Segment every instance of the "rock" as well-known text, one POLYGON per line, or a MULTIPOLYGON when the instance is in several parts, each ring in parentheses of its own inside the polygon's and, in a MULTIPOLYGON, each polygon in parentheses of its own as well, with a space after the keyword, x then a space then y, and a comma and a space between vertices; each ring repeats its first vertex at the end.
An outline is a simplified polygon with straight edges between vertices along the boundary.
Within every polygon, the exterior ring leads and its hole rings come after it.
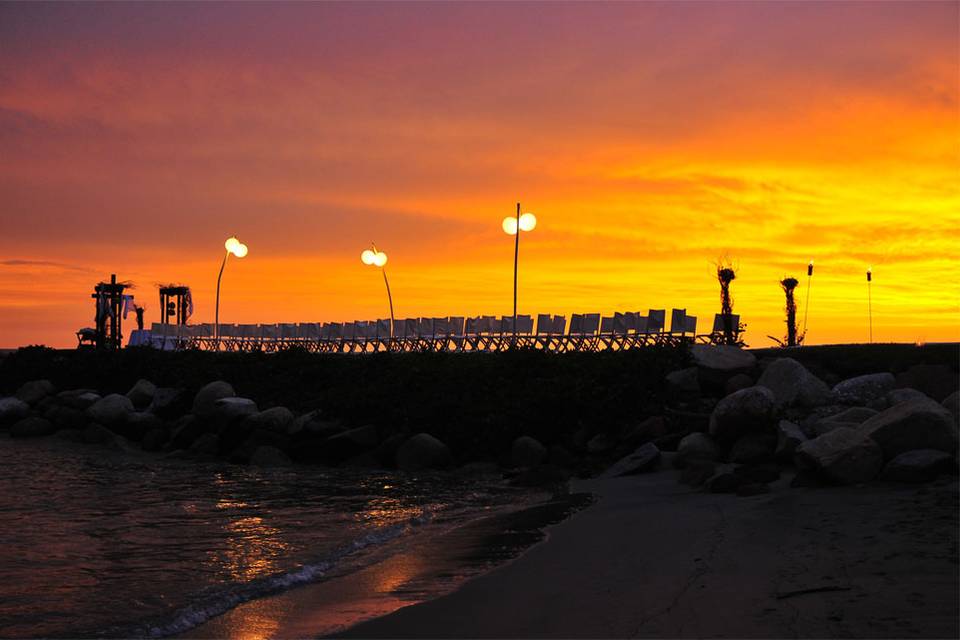
POLYGON ((204 423, 191 414, 182 417, 174 423, 171 436, 171 446, 176 449, 187 449, 198 438, 206 431, 204 423))
POLYGON ((661 416, 653 416, 645 420, 639 424, 627 430, 623 439, 625 444, 631 447, 635 447, 663 436, 669 434, 669 429, 665 419, 661 416))
POLYGON ((618 461, 603 473, 600 477, 605 478, 609 478, 636 474, 654 469, 660 462, 661 454, 658 448, 652 443, 646 443, 635 450, 634 452, 618 461))
POLYGON ((20 420, 13 424, 10 428, 10 436, 16 438, 21 438, 40 437, 50 435, 57 431, 57 427, 50 421, 44 418, 36 417, 28 417, 20 420))
MULTIPOLYGON (((716 405, 716 401, 706 411, 692 410, 688 408, 679 409, 669 407, 665 408, 665 417, 668 427, 668 432, 673 432, 685 434, 695 432, 707 432, 709 428, 710 415, 716 405)), ((642 442, 638 442, 635 444, 642 444, 642 442)))
POLYGON ((863 422, 857 429, 860 433, 875 440, 881 446, 885 460, 890 460, 907 451, 919 449, 934 449, 953 454, 957 451, 958 441, 957 427, 950 412, 932 399, 920 399, 907 401, 894 406, 863 422))
POLYGON ((889 373, 879 373, 855 377, 838 383, 833 389, 838 401, 845 404, 864 406, 868 406, 875 403, 881 403, 888 392, 894 388, 896 381, 893 375, 889 373))
MULTIPOLYGON (((319 410, 314 410, 295 417, 288 427, 288 435, 293 436, 308 430, 308 426, 312 423, 323 423, 323 413, 319 410)), ((326 436, 334 435, 334 433, 325 434, 326 436)), ((340 431, 346 430, 341 427, 340 431)))
POLYGON ((165 427, 155 427, 150 429, 144 434, 141 443, 142 450, 152 452, 161 450, 169 439, 169 433, 165 427))
POLYGON ((79 443, 83 442, 83 435, 81 430, 69 429, 62 429, 57 431, 53 435, 55 438, 69 442, 79 443))
POLYGON ((777 436, 772 433, 749 433, 736 440, 730 450, 729 457, 730 462, 737 463, 753 463, 770 461, 773 457, 777 442, 777 436))
POLYGON ((741 373, 733 376, 727 380, 724 389, 724 396, 729 395, 741 390, 755 385, 754 379, 749 375, 741 373))
POLYGON ((326 439, 322 453, 325 460, 331 463, 338 463, 376 448, 380 442, 376 426, 368 425, 345 431, 326 439))
POLYGON ((189 412, 191 407, 187 393, 182 389, 161 387, 156 389, 151 402, 148 407, 147 411, 165 420, 171 420, 179 417, 189 412))
POLYGON ((744 483, 743 478, 729 470, 723 470, 716 473, 706 481, 706 488, 713 493, 734 493, 740 485, 744 483))
POLYGON ((736 495, 743 497, 747 497, 765 494, 771 492, 768 484, 760 482, 752 482, 739 485, 736 490, 736 495))
POLYGON ((5 397, 0 399, 0 426, 5 426, 13 423, 27 416, 29 412, 29 405, 16 397, 5 397))
POLYGON ((126 437, 135 442, 140 442, 148 431, 159 429, 164 429, 164 425, 161 419, 152 413, 144 412, 134 412, 127 415, 125 423, 119 427, 119 432, 126 437))
POLYGON ((668 393, 675 397, 681 397, 698 396, 700 393, 700 387, 697 367, 690 367, 684 369, 673 371, 667 374, 665 378, 668 393))
POLYGON ((221 431, 258 413, 258 408, 255 402, 249 398, 233 397, 225 397, 214 401, 214 407, 213 412, 202 418, 214 431, 221 431))
POLYGON ((294 416, 292 412, 285 407, 279 406, 249 416, 246 421, 251 424, 254 428, 260 428, 272 431, 276 433, 286 434, 290 425, 294 420, 294 416))
POLYGON ((711 436, 720 441, 733 441, 748 433, 772 430, 775 422, 775 401, 773 393, 767 387, 755 386, 734 393, 719 402, 711 415, 709 431, 711 436))
POLYGON ((869 481, 876 477, 883 465, 883 454, 879 445, 869 437, 854 429, 842 427, 803 443, 797 447, 795 458, 798 468, 817 471, 829 480, 841 484, 852 484, 869 481))
POLYGON ((413 471, 425 469, 442 469, 450 466, 452 462, 452 456, 448 447, 436 438, 426 433, 418 433, 410 438, 398 449, 396 457, 396 465, 398 469, 405 471, 413 471))
POLYGON ((93 421, 102 424, 109 428, 119 428, 126 420, 128 415, 134 411, 134 407, 132 403, 126 396, 118 394, 111 394, 102 398, 89 407, 86 411, 86 415, 93 421))
POLYGON ((54 385, 48 380, 36 380, 27 382, 20 386, 15 395, 20 400, 29 405, 35 405, 43 399, 56 393, 54 385))
POLYGON ((738 374, 751 374, 756 367, 757 361, 753 354, 738 347, 725 345, 716 346, 710 345, 693 345, 690 350, 693 361, 698 369, 698 378, 701 389, 705 392, 722 393, 728 380, 738 374))
POLYGON ((79 430, 84 429, 88 422, 85 412, 79 409, 68 406, 59 406, 48 412, 45 417, 51 420, 59 429, 74 429, 79 430))
POLYGON ((717 460, 720 456, 720 450, 717 444, 709 435, 702 433, 692 433, 682 438, 679 443, 677 449, 677 461, 681 460, 685 464, 689 464, 691 460, 717 460))
POLYGON ((824 405, 831 399, 831 392, 827 385, 807 370, 802 364, 791 358, 778 358, 768 365, 756 384, 770 389, 773 393, 777 407, 812 407, 824 405))
POLYGON ((777 444, 774 454, 777 459, 784 460, 792 460, 796 449, 799 445, 806 441, 807 437, 798 425, 792 422, 785 420, 781 420, 778 425, 777 430, 777 444))
POLYGON ((841 412, 830 415, 824 420, 843 423, 852 423, 859 424, 879 413, 878 411, 865 407, 851 407, 841 412))
POLYGON ((127 393, 126 395, 131 401, 136 409, 141 411, 147 408, 151 403, 158 388, 150 381, 143 379, 139 379, 127 393))
POLYGON ((907 387, 921 392, 939 402, 943 400, 960 387, 960 379, 956 370, 947 365, 941 364, 918 364, 910 367, 896 376, 897 387, 907 387))
POLYGON ((612 450, 616 445, 615 441, 608 433, 599 433, 590 439, 587 443, 586 448, 589 454, 600 454, 612 450))
POLYGON ((757 483, 767 483, 776 481, 780 476, 780 468, 775 464, 749 464, 738 466, 732 471, 737 475, 743 478, 744 482, 757 483))
POLYGON ((514 440, 511 449, 511 461, 513 466, 518 467, 534 467, 542 463, 545 459, 547 455, 547 450, 540 442, 529 436, 521 436, 514 440))
POLYGON ((898 389, 894 389, 886 394, 885 399, 887 406, 892 406, 909 400, 924 399, 932 399, 922 392, 911 388, 900 388, 898 389))
POLYGON ((384 441, 379 444, 373 454, 377 461, 379 467, 384 468, 393 467, 396 457, 396 453, 399 448, 407 438, 407 434, 398 433, 387 437, 384 441))
POLYGON ((115 436, 112 431, 102 424, 94 423, 87 426, 82 432, 82 441, 88 444, 99 444, 108 442, 114 440, 115 436))
POLYGON ((809 426, 809 430, 811 433, 811 437, 817 437, 840 427, 856 429, 861 424, 858 422, 845 422, 830 420, 821 420, 809 426))
POLYGON ((679 444, 683 437, 683 433, 669 433, 665 435, 654 439, 652 442, 662 452, 674 452, 678 449, 679 444))
POLYGON ((189 451, 200 454, 213 455, 217 455, 219 448, 219 436, 214 433, 203 433, 193 442, 189 445, 189 451))
POLYGON ((217 401, 221 399, 235 397, 236 393, 231 385, 224 381, 215 381, 206 385, 199 390, 195 396, 192 409, 192 413, 197 416, 203 418, 212 417, 217 410, 217 401))
POLYGON ((102 397, 93 390, 85 389, 70 390, 64 391, 57 394, 58 399, 62 405, 68 407, 80 410, 86 410, 102 397))
POLYGON ((291 459, 282 451, 276 447, 266 445, 257 447, 257 448, 250 457, 250 464, 258 466, 273 467, 290 466, 292 463, 291 459))
POLYGON ((881 476, 883 480, 908 483, 918 483, 929 482, 936 479, 939 474, 954 471, 956 467, 956 462, 950 454, 941 451, 929 449, 907 451, 900 454, 885 465, 881 476))
POLYGON ((954 392, 942 401, 942 406, 945 408, 952 414, 955 424, 960 422, 960 392, 954 392))
POLYGON ((703 485, 716 474, 717 466, 716 462, 700 459, 692 459, 687 461, 679 476, 679 480, 681 484, 697 487, 703 485))

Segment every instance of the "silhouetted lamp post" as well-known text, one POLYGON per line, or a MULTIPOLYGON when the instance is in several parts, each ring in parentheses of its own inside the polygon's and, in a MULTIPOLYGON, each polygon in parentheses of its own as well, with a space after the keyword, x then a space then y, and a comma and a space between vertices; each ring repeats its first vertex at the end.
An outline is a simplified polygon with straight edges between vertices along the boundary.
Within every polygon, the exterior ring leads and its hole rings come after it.
POLYGON ((394 334, 394 312, 391 292, 386 272, 384 267, 387 261, 387 255, 383 252, 377 250, 376 246, 372 243, 372 250, 369 249, 362 252, 361 259, 364 264, 381 268, 382 273, 386 288, 390 310, 390 316, 391 320, 390 327, 390 337, 392 341, 394 334))
POLYGON ((868 307, 869 329, 869 340, 872 344, 872 294, 871 290, 872 276, 872 267, 867 267, 866 276, 868 287, 868 307))
POLYGON ((518 261, 520 232, 531 232, 536 226, 537 220, 533 213, 523 213, 521 216, 521 207, 518 201, 515 217, 505 217, 502 223, 502 227, 505 233, 515 236, 515 249, 513 295, 513 342, 516 343, 517 333, 517 297, 518 275, 518 261))
POLYGON ((220 288, 222 276, 229 255, 233 254, 238 258, 242 258, 246 256, 249 248, 235 237, 232 236, 226 240, 224 245, 226 250, 218 276, 216 294, 215 319, 215 334, 217 349, 219 349, 219 310, 220 288))
POLYGON ((808 284, 806 296, 806 301, 804 309, 804 316, 803 333, 806 337, 807 329, 807 320, 809 308, 810 290, 814 265, 813 259, 811 259, 808 265, 807 273, 808 277, 808 284))

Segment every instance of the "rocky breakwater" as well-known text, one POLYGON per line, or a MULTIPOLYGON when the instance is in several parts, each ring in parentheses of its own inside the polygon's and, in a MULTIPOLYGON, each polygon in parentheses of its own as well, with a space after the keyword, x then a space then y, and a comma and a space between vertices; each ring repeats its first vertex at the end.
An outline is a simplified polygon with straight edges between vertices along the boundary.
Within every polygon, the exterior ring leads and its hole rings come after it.
POLYGON ((646 444, 608 468, 607 477, 656 469, 666 451, 671 465, 679 470, 679 481, 709 491, 747 496, 768 492, 770 483, 787 474, 793 477, 792 486, 814 486, 873 482, 929 482, 944 474, 958 474, 958 392, 935 382, 926 368, 914 368, 909 376, 880 372, 836 381, 832 386, 791 357, 756 359, 752 353, 732 347, 694 346, 691 366, 666 375, 668 402, 664 410, 667 436, 646 444), (936 389, 941 398, 926 395, 936 389))

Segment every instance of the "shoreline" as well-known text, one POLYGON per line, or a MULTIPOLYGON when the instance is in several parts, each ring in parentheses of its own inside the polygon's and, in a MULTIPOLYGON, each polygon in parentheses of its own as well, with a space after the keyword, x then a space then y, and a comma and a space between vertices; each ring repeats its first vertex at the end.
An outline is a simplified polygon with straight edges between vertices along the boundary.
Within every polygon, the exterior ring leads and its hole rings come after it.
POLYGON ((593 491, 600 497, 594 506, 551 528, 546 542, 535 546, 514 561, 470 581, 455 592, 355 626, 336 635, 343 638, 518 637, 860 637, 864 638, 957 637, 959 630, 957 546, 957 478, 948 476, 929 486, 868 485, 801 490, 789 488, 789 476, 772 484, 772 493, 746 498, 699 492, 677 484, 674 472, 661 471, 646 475, 573 483, 576 491, 593 491))

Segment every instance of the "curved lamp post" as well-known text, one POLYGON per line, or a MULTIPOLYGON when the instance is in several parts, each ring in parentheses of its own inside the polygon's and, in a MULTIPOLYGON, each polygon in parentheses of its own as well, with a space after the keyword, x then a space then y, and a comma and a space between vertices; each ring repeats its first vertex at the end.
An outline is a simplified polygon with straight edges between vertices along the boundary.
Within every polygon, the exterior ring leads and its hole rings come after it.
POLYGON ((382 273, 386 288, 390 310, 390 334, 391 342, 394 335, 394 312, 392 300, 392 296, 386 272, 384 267, 387 261, 387 256, 384 252, 378 251, 374 243, 371 244, 372 249, 364 250, 361 255, 361 259, 364 264, 381 268, 382 273))
POLYGON ((505 233, 515 236, 515 248, 513 294, 513 342, 515 345, 517 338, 517 296, 518 274, 518 261, 520 232, 528 232, 533 230, 536 226, 537 220, 534 214, 530 213, 523 213, 521 216, 521 207, 518 201, 515 217, 505 217, 502 223, 502 227, 505 233))
POLYGON ((220 286, 223 272, 229 255, 233 254, 238 258, 242 258, 246 256, 248 252, 248 247, 236 238, 232 236, 225 241, 224 246, 226 251, 222 262, 217 281, 215 315, 215 337, 217 351, 219 348, 220 339, 219 326, 219 310, 220 286))

